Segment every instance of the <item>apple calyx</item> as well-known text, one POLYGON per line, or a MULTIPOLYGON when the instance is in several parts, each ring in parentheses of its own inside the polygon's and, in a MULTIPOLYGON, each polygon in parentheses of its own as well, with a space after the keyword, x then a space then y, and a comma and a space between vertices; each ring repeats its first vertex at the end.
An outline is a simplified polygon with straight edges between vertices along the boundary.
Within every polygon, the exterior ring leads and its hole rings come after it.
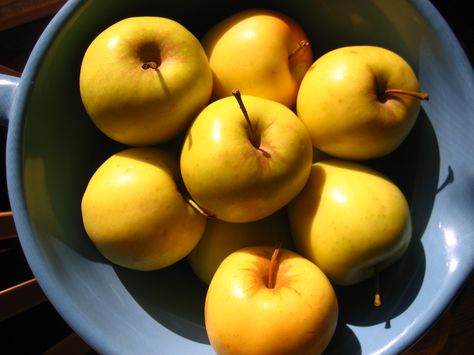
POLYGON ((160 65, 156 62, 154 61, 150 61, 148 62, 147 62, 142 65, 142 69, 146 70, 149 69, 157 70, 159 66, 160 65))
MULTIPOLYGON (((410 90, 400 89, 387 89, 384 91, 384 95, 394 94, 398 94, 411 96, 416 98, 420 100, 429 100, 429 94, 425 92, 414 91, 410 90)), ((386 100, 381 100, 384 101, 386 100)))
POLYGON ((289 54, 288 59, 291 60, 292 58, 293 57, 304 48, 308 46, 309 44, 310 43, 306 40, 301 40, 293 51, 289 54))
POLYGON ((255 130, 251 123, 250 118, 243 102, 241 94, 239 90, 234 90, 233 89, 232 94, 236 99, 243 114, 246 120, 248 126, 249 138, 251 143, 257 150, 261 151, 263 155, 267 158, 270 158, 271 155, 266 151, 261 148, 260 147, 260 142, 259 138, 256 134, 255 130))
POLYGON ((380 288, 380 278, 379 276, 380 272, 377 265, 375 265, 374 268, 375 286, 375 290, 374 301, 373 303, 374 307, 379 307, 383 304, 381 303, 380 288))
POLYGON ((278 269, 279 264, 278 263, 279 255, 281 247, 282 242, 278 242, 272 254, 270 261, 267 278, 267 282, 266 284, 267 288, 272 289, 275 287, 276 281, 276 277, 278 269))

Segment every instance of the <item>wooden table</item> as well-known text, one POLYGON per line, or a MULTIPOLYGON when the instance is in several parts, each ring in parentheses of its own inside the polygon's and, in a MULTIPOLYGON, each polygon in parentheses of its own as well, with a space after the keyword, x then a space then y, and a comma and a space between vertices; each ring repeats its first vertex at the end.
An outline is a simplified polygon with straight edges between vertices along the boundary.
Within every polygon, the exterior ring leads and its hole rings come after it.
MULTIPOLYGON (((45 333, 42 340, 37 344, 32 345, 33 352, 49 352, 49 354, 60 354, 67 350, 68 354, 95 354, 92 350, 78 338, 42 296, 33 282, 29 281, 33 276, 19 250, 14 258, 16 262, 9 265, 10 271, 19 278, 18 283, 25 282, 30 292, 37 292, 38 304, 42 304, 42 310, 34 312, 38 306, 15 317, 19 318, 16 322, 11 320, 0 322, 0 339, 5 340, 10 335, 16 334, 20 341, 30 341, 44 326, 42 317, 47 317, 54 334, 45 333)), ((16 71, 21 72, 38 37, 53 15, 64 1, 54 0, 0 0, 0 63, 16 71)), ((451 306, 433 327, 413 348, 405 353, 409 355, 430 354, 456 355, 474 352, 474 276, 471 276, 451 306)), ((474 26, 472 26, 469 11, 466 11, 466 1, 458 0, 444 1, 432 1, 452 27, 472 62, 474 50, 474 26)), ((0 178, 4 179, 4 157, 6 130, 0 127, 0 178)), ((3 181, 0 185, 0 212, 10 210, 3 181)), ((0 263, 2 274, 7 265, 0 263)), ((0 261, 3 254, 0 249, 0 261)))

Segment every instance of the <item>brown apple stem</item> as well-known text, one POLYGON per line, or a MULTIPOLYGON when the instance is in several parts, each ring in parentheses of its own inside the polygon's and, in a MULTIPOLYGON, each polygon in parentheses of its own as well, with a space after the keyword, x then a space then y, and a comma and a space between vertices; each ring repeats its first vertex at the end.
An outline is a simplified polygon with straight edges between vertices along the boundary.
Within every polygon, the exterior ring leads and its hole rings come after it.
POLYGON ((236 99, 248 125, 249 137, 251 144, 257 149, 262 152, 263 155, 268 158, 270 157, 270 154, 266 151, 261 148, 260 147, 260 143, 257 138, 254 128, 252 125, 251 121, 245 106, 243 102, 241 94, 239 90, 234 90, 233 89, 232 94, 236 99))
POLYGON ((409 90, 401 89, 386 89, 384 93, 387 94, 399 94, 411 96, 416 98, 420 100, 429 100, 429 94, 425 92, 421 92, 409 90))
POLYGON ((278 259, 281 247, 281 242, 278 242, 272 254, 270 261, 267 282, 267 288, 271 289, 275 287, 276 281, 276 276, 278 268, 278 259))
POLYGON ((158 68, 158 63, 154 61, 149 61, 151 62, 147 62, 142 65, 142 69, 148 70, 146 69, 152 69, 157 70, 158 68))
POLYGON ((211 214, 206 211, 195 202, 190 196, 186 195, 184 197, 187 203, 199 213, 206 217, 210 218, 214 218, 215 216, 211 214))
POLYGON ((380 287, 380 275, 379 277, 380 272, 377 265, 374 266, 375 287, 374 306, 377 307, 381 306, 382 302, 381 304, 380 287))
POLYGON ((288 59, 290 59, 301 50, 309 45, 309 42, 306 40, 301 40, 298 44, 296 48, 289 54, 288 59))
POLYGON ((249 128, 250 138, 252 145, 257 146, 257 142, 255 136, 254 130, 247 111, 242 99, 241 94, 239 90, 234 90, 233 89, 232 94, 236 99, 243 114, 247 122, 249 128))

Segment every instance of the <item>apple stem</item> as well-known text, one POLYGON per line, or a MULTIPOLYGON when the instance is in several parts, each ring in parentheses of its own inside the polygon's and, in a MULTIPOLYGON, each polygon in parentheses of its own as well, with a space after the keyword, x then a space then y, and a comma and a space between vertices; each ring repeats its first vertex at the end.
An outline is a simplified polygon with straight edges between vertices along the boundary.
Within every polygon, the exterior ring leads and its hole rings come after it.
POLYGON ((375 283, 375 287, 374 306, 377 307, 381 306, 382 302, 381 304, 380 287, 380 279, 379 275, 380 273, 379 269, 377 265, 375 265, 374 268, 375 283))
POLYGON ((290 59, 297 53, 305 47, 309 46, 309 42, 306 40, 301 40, 298 44, 296 48, 289 54, 288 59, 290 59))
POLYGON ((416 98, 420 100, 429 100, 429 94, 425 92, 421 92, 409 90, 401 89, 386 89, 383 94, 399 94, 411 96, 416 98))
POLYGON ((247 111, 242 99, 241 94, 239 90, 234 90, 233 89, 232 94, 236 99, 243 114, 247 122, 249 128, 250 134, 250 138, 252 145, 256 146, 257 142, 255 137, 254 130, 247 111))
POLYGON ((158 68, 158 63, 154 61, 149 61, 151 62, 147 62, 142 65, 142 69, 148 70, 146 69, 152 69, 157 70, 158 68))
POLYGON ((275 247, 271 257, 270 262, 267 281, 267 288, 271 289, 275 287, 276 281, 276 275, 278 268, 278 259, 281 247, 281 241, 279 241, 275 247))
POLYGON ((191 197, 186 195, 185 198, 186 202, 199 213, 208 218, 214 218, 215 216, 207 212, 194 201, 191 197))
POLYGON ((234 90, 233 89, 232 94, 236 99, 248 125, 249 135, 250 141, 253 146, 257 149, 262 152, 265 157, 269 158, 270 154, 264 150, 259 147, 259 143, 257 137, 256 138, 254 127, 253 127, 249 116, 245 106, 243 102, 241 94, 239 90, 234 90))

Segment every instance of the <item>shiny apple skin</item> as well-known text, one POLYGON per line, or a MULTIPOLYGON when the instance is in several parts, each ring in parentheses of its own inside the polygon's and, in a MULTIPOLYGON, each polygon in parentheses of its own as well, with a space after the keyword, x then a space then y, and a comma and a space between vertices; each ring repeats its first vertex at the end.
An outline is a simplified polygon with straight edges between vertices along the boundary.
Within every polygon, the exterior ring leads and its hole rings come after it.
POLYGON ((79 85, 82 101, 89 116, 97 127, 110 138, 124 144, 132 146, 148 146, 165 142, 184 132, 192 119, 209 101, 212 90, 212 75, 206 55, 199 41, 190 31, 174 20, 153 16, 138 16, 124 19, 113 24, 98 35, 91 43, 85 53, 81 64, 79 85), (158 68, 146 68, 142 66, 154 62, 158 68))
POLYGON ((111 262, 135 270, 155 270, 169 266, 186 257, 199 241, 205 228, 206 218, 187 203, 179 190, 180 180, 178 159, 166 151, 155 148, 128 148, 112 155, 95 172, 88 183, 81 202, 81 210, 83 222, 87 234, 99 251, 111 262))
POLYGON ((310 261, 287 249, 281 249, 275 287, 269 289, 266 283, 270 261, 274 248, 270 247, 247 247, 239 250, 231 254, 221 263, 208 289, 205 306, 205 320, 207 332, 212 346, 218 355, 288 355, 319 354, 325 349, 334 334, 338 317, 338 306, 336 296, 332 286, 323 272, 310 261))
POLYGON ((318 265, 334 284, 345 285, 356 284, 373 276, 377 265, 379 271, 392 264, 401 257, 408 247, 411 239, 411 220, 409 206, 403 193, 392 181, 376 171, 358 163, 339 160, 325 160, 314 164, 307 184, 303 190, 288 206, 288 211, 293 240, 297 251, 318 265))
POLYGON ((209 218, 206 224, 205 230, 198 244, 187 257, 187 259, 194 273, 206 284, 210 283, 215 272, 222 261, 227 256, 233 252, 244 247, 262 245, 275 246, 281 243, 282 247, 290 248, 292 244, 291 234, 286 209, 284 208, 267 217, 253 222, 243 223, 235 223, 227 222, 214 218, 209 218))
POLYGON ((309 69, 304 77, 298 92, 296 109, 298 115, 308 128, 314 147, 336 158, 355 160, 365 160, 385 156, 398 148, 412 130, 420 109, 420 100, 411 96, 398 94, 383 95, 384 89, 401 89, 415 91, 419 91, 419 82, 411 66, 399 55, 385 48, 374 46, 349 46, 335 49, 318 58, 309 69))
POLYGON ((298 89, 305 73, 313 61, 312 49, 304 29, 293 19, 279 12, 261 9, 252 9, 237 13, 225 19, 216 25, 204 36, 202 43, 207 54, 214 77, 213 97, 216 99, 228 96, 233 89, 238 89, 244 94, 262 97, 279 102, 294 109, 298 89), (302 48, 293 55, 290 55, 298 46, 301 41, 305 41, 309 44, 302 48))
POLYGON ((312 160, 312 147, 310 138, 304 125, 290 109, 280 103, 254 96, 242 95, 242 99, 258 137, 258 146, 254 146, 249 137, 248 125, 236 99, 232 96, 215 101, 206 107, 192 123, 187 133, 181 153, 180 167, 184 183, 194 201, 209 214, 225 221, 238 223, 254 221, 268 216, 284 206, 303 189, 310 172, 312 160))

